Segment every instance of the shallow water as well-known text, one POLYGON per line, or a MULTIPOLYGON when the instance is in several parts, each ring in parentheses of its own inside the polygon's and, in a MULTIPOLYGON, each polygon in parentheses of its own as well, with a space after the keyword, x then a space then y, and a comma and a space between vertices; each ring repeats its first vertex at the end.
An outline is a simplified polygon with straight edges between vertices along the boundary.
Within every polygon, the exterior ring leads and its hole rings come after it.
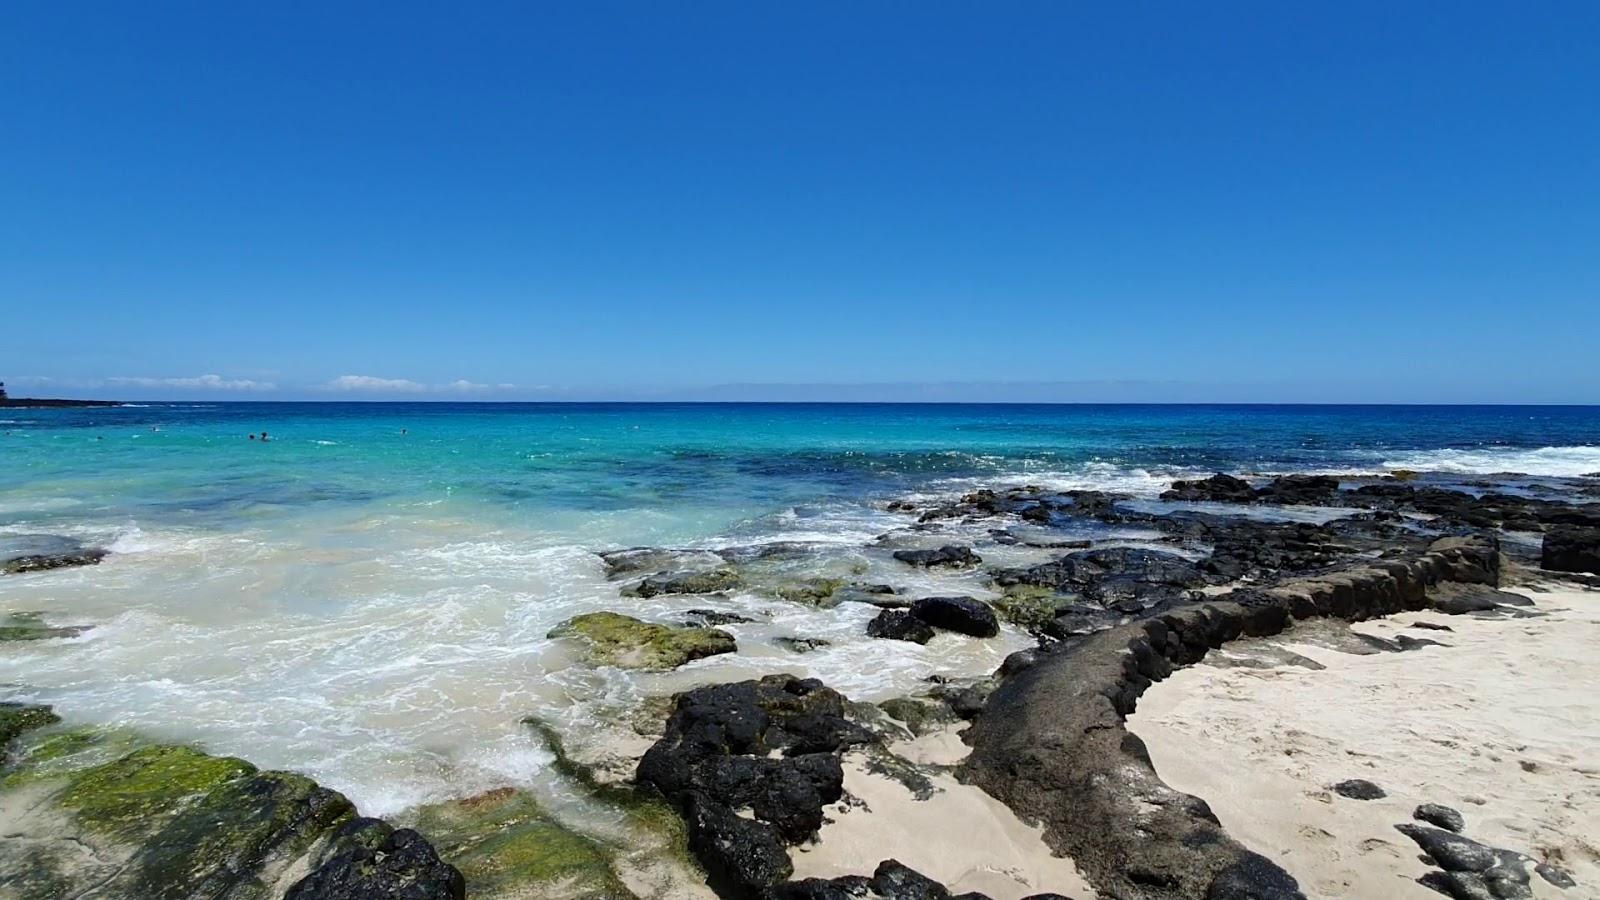
POLYGON ((304 771, 381 816, 433 799, 547 779, 548 755, 519 720, 538 714, 573 734, 653 693, 780 670, 815 675, 860 700, 913 691, 929 674, 983 675, 1028 639, 1012 631, 988 642, 942 635, 926 647, 865 638, 866 605, 820 610, 743 593, 727 598, 622 599, 593 551, 637 545, 714 548, 795 540, 825 545, 807 565, 850 565, 862 581, 889 581, 917 593, 985 592, 976 576, 914 573, 865 543, 912 520, 881 508, 890 496, 952 494, 976 485, 1024 484, 1115 489, 1152 499, 1171 478, 1212 471, 1436 469, 1466 474, 1509 470, 1564 477, 1600 470, 1600 411, 1591 408, 494 405, 414 404, 153 404, 129 409, 5 410, 0 428, 0 535, 68 534, 114 551, 101 566, 0 579, 0 611, 43 610, 51 623, 94 625, 82 638, 0 647, 0 698, 52 701, 69 721, 126 724, 274 767, 304 771), (671 674, 592 670, 546 632, 573 614, 609 608, 661 622, 710 605, 760 619, 733 627, 741 653, 699 661, 671 674), (781 635, 828 638, 834 645, 802 656, 771 643, 781 635), (269 443, 245 439, 265 429, 269 443))

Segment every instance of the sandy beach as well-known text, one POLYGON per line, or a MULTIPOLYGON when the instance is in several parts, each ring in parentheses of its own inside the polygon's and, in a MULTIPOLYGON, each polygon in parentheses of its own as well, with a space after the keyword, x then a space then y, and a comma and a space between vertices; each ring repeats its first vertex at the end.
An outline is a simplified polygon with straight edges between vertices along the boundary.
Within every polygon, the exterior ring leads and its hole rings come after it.
POLYGON ((1600 712, 1591 688, 1600 680, 1600 592, 1564 588, 1545 592, 1516 589, 1535 600, 1536 617, 1501 618, 1410 613, 1350 626, 1360 633, 1388 638, 1404 634, 1441 643, 1405 652, 1344 653, 1299 627, 1274 637, 1241 641, 1156 685, 1142 697, 1128 727, 1146 742, 1158 773, 1171 787, 1204 798, 1230 834, 1295 874, 1308 897, 1428 898, 1440 896, 1415 880, 1430 870, 1413 842, 1395 830, 1422 803, 1445 804, 1465 816, 1464 836, 1562 867, 1573 875, 1579 887, 1562 892, 1535 876, 1530 884, 1537 897, 1576 897, 1600 881, 1600 712), (1382 799, 1359 801, 1335 794, 1329 786, 1347 779, 1367 779, 1388 793, 1382 799), (1449 631, 1414 628, 1420 622, 1449 626, 1449 631))

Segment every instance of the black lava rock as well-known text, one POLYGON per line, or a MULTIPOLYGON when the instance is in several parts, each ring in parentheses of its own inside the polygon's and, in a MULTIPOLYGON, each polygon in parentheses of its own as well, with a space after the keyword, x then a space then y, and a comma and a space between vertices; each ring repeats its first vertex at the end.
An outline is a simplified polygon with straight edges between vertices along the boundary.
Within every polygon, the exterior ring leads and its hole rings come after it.
POLYGON ((1419 805, 1413 812, 1413 818, 1455 833, 1461 832, 1465 826, 1464 817, 1452 807, 1432 803, 1419 805))
POLYGON ((1384 798, 1388 795, 1382 788, 1369 781, 1361 779, 1351 779, 1334 784, 1331 788, 1334 792, 1351 799, 1360 800, 1372 800, 1384 798))
POLYGON ((1148 549, 1120 547, 1073 552, 1054 561, 1023 569, 998 570, 994 574, 995 583, 1002 587, 1025 585, 1048 587, 1064 593, 1075 593, 1104 604, 1146 593, 1160 593, 1205 585, 1206 579, 1193 562, 1177 554, 1148 549))
POLYGON ((816 680, 776 674, 759 680, 707 686, 678 695, 663 736, 643 757, 637 771, 637 784, 659 792, 683 814, 689 830, 689 847, 709 873, 714 887, 725 896, 752 897, 764 894, 793 874, 786 846, 812 838, 823 823, 823 807, 841 799, 844 774, 838 757, 846 748, 875 740, 869 732, 845 718, 845 698, 816 680))
POLYGON ((969 546, 948 545, 934 550, 900 550, 893 553, 894 558, 911 565, 921 567, 958 567, 962 568, 975 566, 983 561, 969 546))
POLYGON ((1442 868, 1448 871, 1481 872, 1495 865, 1500 859, 1493 849, 1470 839, 1443 829, 1404 823, 1394 827, 1414 840, 1424 852, 1442 868))
POLYGON ((23 534, 0 536, 0 574, 20 574, 69 567, 99 564, 109 553, 104 549, 85 545, 76 539, 52 535, 23 534))
POLYGON ((285 895, 285 900, 465 900, 465 881, 457 869, 441 860, 432 845, 418 833, 409 829, 390 830, 379 820, 355 819, 335 839, 355 846, 334 856, 291 887, 285 895))
MULTIPOLYGON (((775 900, 862 900, 873 897, 883 900, 956 900, 946 887, 897 861, 891 859, 880 862, 871 878, 848 876, 832 879, 808 879, 783 885, 771 893, 775 900)), ((956 896, 962 900, 989 900, 984 894, 969 893, 956 896)))
POLYGON ((1255 490, 1247 481, 1221 473, 1217 473, 1209 478, 1201 480, 1182 480, 1174 481, 1171 488, 1160 495, 1162 500, 1229 502, 1252 502, 1255 498, 1255 490))
POLYGON ((866 631, 870 637, 899 640, 925 644, 933 638, 934 632, 930 626, 906 610, 885 609, 868 623, 866 631))
POLYGON ((937 628, 978 637, 993 637, 999 633, 999 625, 995 612, 988 605, 970 597, 960 596, 956 597, 930 597, 914 601, 911 608, 911 614, 922 621, 937 628))
POLYGON ((773 639, 774 644, 797 653, 807 653, 830 646, 833 642, 820 638, 810 638, 790 636, 780 636, 773 639))
POLYGON ((1256 499, 1262 502, 1284 504, 1317 505, 1334 500, 1341 482, 1337 477, 1317 475, 1286 475, 1274 479, 1269 485, 1256 492, 1256 499))
POLYGON ((1600 573, 1600 528, 1565 525, 1558 525, 1551 528, 1544 534, 1540 567, 1550 571, 1600 573))

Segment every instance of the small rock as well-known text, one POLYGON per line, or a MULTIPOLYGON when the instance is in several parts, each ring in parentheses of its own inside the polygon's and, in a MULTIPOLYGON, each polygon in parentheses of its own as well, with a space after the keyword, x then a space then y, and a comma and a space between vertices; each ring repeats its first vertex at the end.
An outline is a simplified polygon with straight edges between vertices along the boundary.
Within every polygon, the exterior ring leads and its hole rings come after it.
POLYGON ((773 639, 774 644, 797 653, 808 653, 820 649, 831 646, 833 642, 820 638, 810 638, 790 636, 780 636, 773 639))
POLYGON ((75 539, 52 535, 24 534, 0 536, 0 574, 21 574, 74 566, 97 565, 109 554, 105 549, 85 545, 75 539))
POLYGON ((893 588, 887 585, 850 585, 835 591, 831 599, 839 603, 849 602, 866 604, 886 609, 901 609, 910 607, 910 600, 895 595, 893 588))
POLYGON ((978 637, 992 637, 1000 633, 995 611, 987 605, 971 597, 960 596, 956 597, 930 597, 914 601, 910 613, 929 625, 939 628, 978 637))
POLYGON ((894 558, 911 565, 921 567, 957 567, 964 568, 978 565, 983 560, 969 547, 954 545, 947 545, 934 550, 900 550, 893 553, 894 558))
POLYGON ((869 636, 925 644, 933 638, 934 630, 924 622, 906 610, 883 610, 868 623, 866 631, 869 636))
POLYGON ((645 598, 666 594, 708 594, 738 588, 743 583, 738 574, 730 569, 718 569, 706 572, 662 574, 650 576, 622 592, 626 596, 645 598))
POLYGON ((1350 779, 1330 786, 1332 790, 1336 793, 1347 798, 1366 801, 1384 798, 1388 795, 1382 788, 1371 782, 1363 779, 1350 779))
POLYGON ((675 668, 693 660, 713 655, 735 652, 737 648, 734 636, 718 629, 702 628, 679 628, 649 623, 613 612, 598 612, 578 616, 553 629, 548 636, 552 638, 577 637, 587 642, 589 661, 596 665, 613 665, 624 668, 662 670, 675 668))
POLYGON ((725 625, 750 623, 756 620, 739 614, 709 609, 691 609, 685 614, 689 617, 685 622, 686 627, 713 627, 725 625))
POLYGON ((1460 615, 1476 612, 1496 611, 1506 604, 1509 597, 1520 601, 1522 597, 1482 585, 1452 584, 1439 587, 1429 594, 1432 604, 1437 611, 1450 615, 1460 615))
POLYGON ((1450 807, 1438 804, 1421 804, 1413 811, 1413 818, 1444 829, 1448 831, 1458 833, 1462 831, 1465 825, 1464 818, 1459 812, 1450 807))
POLYGON ((1394 827, 1414 840, 1440 867, 1452 872, 1482 872, 1499 862, 1493 849, 1460 835, 1442 829, 1403 823, 1394 827))
POLYGON ((1568 889, 1574 887, 1576 883, 1572 876, 1563 869, 1547 863, 1540 863, 1535 866, 1534 871, 1549 883, 1559 888, 1568 889))

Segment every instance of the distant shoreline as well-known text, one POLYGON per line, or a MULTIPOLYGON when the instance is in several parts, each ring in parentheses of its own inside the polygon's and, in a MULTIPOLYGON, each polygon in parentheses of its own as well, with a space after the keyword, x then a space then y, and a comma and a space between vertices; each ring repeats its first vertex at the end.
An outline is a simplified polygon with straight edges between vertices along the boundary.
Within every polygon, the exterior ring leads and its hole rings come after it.
POLYGON ((115 407, 124 405, 122 401, 84 400, 44 398, 2 398, 0 402, 0 408, 60 408, 83 407, 115 407))

